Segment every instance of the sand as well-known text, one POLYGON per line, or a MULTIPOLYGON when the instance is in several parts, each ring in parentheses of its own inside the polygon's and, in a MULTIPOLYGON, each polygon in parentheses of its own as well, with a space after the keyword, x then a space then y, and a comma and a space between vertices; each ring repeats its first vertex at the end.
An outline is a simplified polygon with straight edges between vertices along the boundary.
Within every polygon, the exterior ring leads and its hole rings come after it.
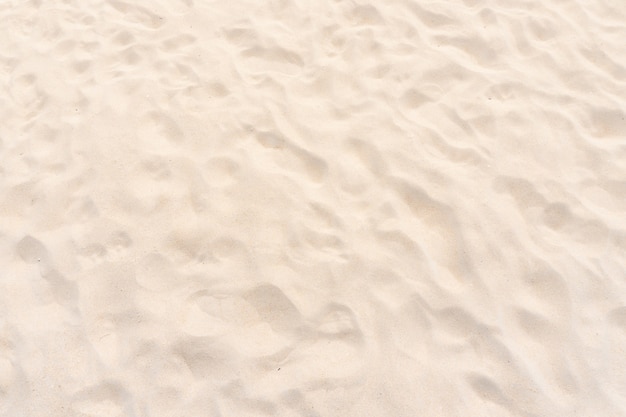
POLYGON ((0 6, 0 417, 255 417, 626 416, 626 9, 621 1, 397 0, 382 1, 4 0, 0 6))

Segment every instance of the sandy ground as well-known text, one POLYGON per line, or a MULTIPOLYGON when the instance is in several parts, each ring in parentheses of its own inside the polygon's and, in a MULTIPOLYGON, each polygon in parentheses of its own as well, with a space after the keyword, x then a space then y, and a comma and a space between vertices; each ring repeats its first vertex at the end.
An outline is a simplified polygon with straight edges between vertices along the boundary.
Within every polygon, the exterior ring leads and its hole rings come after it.
POLYGON ((267 416, 345 417, 534 416, 610 417, 626 416, 626 8, 621 0, 281 1, 234 1, 6 0, 0 3, 0 417, 244 417, 267 416))

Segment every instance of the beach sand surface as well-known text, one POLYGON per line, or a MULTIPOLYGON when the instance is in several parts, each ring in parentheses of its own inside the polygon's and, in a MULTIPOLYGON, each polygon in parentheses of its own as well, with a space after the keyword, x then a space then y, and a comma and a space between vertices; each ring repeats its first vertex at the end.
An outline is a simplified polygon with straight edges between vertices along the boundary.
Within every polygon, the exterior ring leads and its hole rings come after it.
POLYGON ((447 1, 283 0, 253 1, 152 0, 5 0, 0 3, 0 417, 611 417, 626 416, 626 10, 622 1, 454 0, 447 1))

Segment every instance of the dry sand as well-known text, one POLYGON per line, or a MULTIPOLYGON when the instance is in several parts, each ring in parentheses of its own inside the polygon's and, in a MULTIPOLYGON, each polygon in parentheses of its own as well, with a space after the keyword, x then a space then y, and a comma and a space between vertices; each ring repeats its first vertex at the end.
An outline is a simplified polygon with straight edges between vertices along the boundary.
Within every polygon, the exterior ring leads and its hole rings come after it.
POLYGON ((626 415, 626 14, 623 0, 281 1, 237 1, 4 0, 0 10, 0 417, 241 417, 270 416, 345 417, 534 416, 610 417, 626 415))

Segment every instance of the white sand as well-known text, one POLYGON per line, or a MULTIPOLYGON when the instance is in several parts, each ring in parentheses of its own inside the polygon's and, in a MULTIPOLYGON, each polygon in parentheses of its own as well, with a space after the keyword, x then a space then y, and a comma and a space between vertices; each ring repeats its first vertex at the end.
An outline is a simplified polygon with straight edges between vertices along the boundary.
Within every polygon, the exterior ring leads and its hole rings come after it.
POLYGON ((609 417, 626 415, 626 13, 623 0, 536 0, 366 1, 4 0, 0 12, 0 417, 232 417, 277 416, 336 417, 543 416, 609 417))

